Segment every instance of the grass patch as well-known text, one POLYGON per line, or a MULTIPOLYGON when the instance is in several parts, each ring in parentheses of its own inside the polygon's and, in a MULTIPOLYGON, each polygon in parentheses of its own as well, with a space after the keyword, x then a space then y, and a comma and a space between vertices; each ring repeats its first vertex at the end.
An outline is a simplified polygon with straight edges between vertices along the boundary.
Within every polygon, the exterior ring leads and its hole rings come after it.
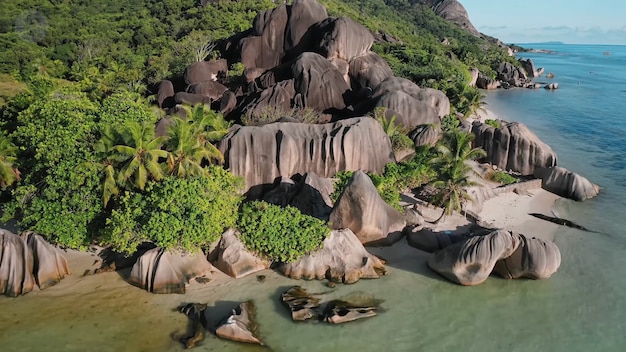
POLYGON ((4 106, 9 99, 21 92, 27 89, 26 84, 17 81, 11 76, 7 74, 0 74, 0 106, 4 106))
POLYGON ((519 182, 519 179, 505 172, 501 171, 495 171, 486 175, 485 179, 505 185, 507 185, 519 182))

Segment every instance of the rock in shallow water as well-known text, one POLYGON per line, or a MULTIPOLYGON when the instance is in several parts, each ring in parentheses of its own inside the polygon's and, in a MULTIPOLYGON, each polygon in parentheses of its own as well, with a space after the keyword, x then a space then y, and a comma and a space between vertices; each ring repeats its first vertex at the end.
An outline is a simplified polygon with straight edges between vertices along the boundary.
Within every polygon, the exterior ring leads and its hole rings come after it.
POLYGON ((554 166, 549 168, 539 168, 534 172, 534 176, 542 179, 542 188, 561 196, 578 201, 583 201, 594 197, 599 194, 600 188, 598 185, 594 184, 584 177, 561 167, 554 166))
POLYGON ((216 331, 217 336, 226 339, 242 342, 263 345, 257 334, 257 324, 255 320, 255 307, 252 301, 248 301, 240 304, 237 308, 233 310, 232 314, 225 319, 217 328, 216 331))

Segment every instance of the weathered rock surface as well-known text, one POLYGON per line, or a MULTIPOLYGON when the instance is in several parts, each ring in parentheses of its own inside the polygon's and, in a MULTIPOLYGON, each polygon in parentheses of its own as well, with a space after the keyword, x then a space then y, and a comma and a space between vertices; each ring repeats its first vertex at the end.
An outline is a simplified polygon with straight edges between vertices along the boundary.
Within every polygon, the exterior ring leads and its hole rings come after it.
POLYGON ((442 135, 441 128, 439 124, 428 124, 419 126, 412 131, 408 134, 409 138, 413 140, 415 147, 424 146, 433 146, 441 139, 442 135))
POLYGON ((480 73, 478 69, 474 67, 470 69, 470 81, 468 84, 468 86, 472 87, 476 87, 477 80, 479 76, 480 73))
POLYGON ((479 74, 476 81, 476 87, 482 89, 492 90, 496 89, 500 87, 500 82, 496 80, 494 80, 489 77, 482 75, 482 73, 479 73, 479 74))
POLYGON ((39 288, 44 289, 59 283, 65 276, 70 275, 70 271, 65 257, 61 254, 60 250, 46 241, 40 235, 30 232, 25 232, 20 235, 32 253, 33 259, 33 276, 39 288))
POLYGON ((359 240, 350 229, 346 229, 332 231, 328 237, 324 240, 322 249, 309 254, 294 263, 283 264, 278 268, 283 274, 293 279, 319 280, 326 279, 330 281, 341 282, 348 284, 353 283, 362 278, 377 278, 385 274, 385 268, 381 261, 375 256, 367 252, 359 240))
POLYGON ((525 86, 529 82, 528 77, 522 68, 519 68, 508 62, 502 62, 496 71, 497 73, 497 79, 516 87, 521 87, 525 86))
POLYGON ((450 114, 450 102, 448 97, 441 91, 430 88, 421 88, 413 82, 404 78, 391 76, 383 81, 375 87, 372 93, 372 99, 379 99, 388 94, 398 91, 402 91, 418 101, 424 102, 436 110, 438 116, 442 117, 450 114))
POLYGON ((521 235, 499 230, 485 235, 479 235, 453 243, 434 253, 428 262, 430 268, 451 281, 464 285, 476 285, 485 281, 492 272, 508 279, 522 278, 539 279, 544 279, 549 277, 557 271, 561 261, 560 251, 554 243, 535 238, 531 238, 521 235))
POLYGON ((455 0, 411 0, 411 3, 418 3, 429 7, 439 16, 451 22, 456 24, 467 31, 476 36, 479 36, 480 34, 470 21, 466 10, 461 3, 455 0))
POLYGON ((312 216, 325 221, 327 220, 332 210, 332 203, 330 196, 334 189, 334 185, 332 179, 319 177, 315 172, 308 172, 303 179, 298 185, 298 190, 290 202, 291 205, 299 209, 304 214, 312 216))
POLYGON ((176 103, 181 104, 185 104, 193 106, 193 105, 202 104, 204 105, 211 104, 212 101, 210 97, 200 94, 196 94, 184 92, 177 92, 174 97, 176 103))
POLYGON ((314 36, 312 49, 328 59, 339 58, 348 62, 354 57, 366 54, 370 49, 374 41, 374 37, 369 30, 360 24, 347 17, 330 17, 312 26, 311 30, 314 36))
POLYGON ((391 245, 401 239, 406 222, 403 215, 384 201, 380 196, 376 188, 369 177, 362 171, 356 171, 335 204, 329 219, 329 226, 333 229, 350 229, 358 238, 361 242, 367 245, 391 245))
POLYGON ((228 88, 220 83, 215 81, 207 81, 203 82, 197 83, 190 85, 187 89, 187 93, 198 94, 203 95, 209 97, 212 101, 220 99, 224 93, 228 88))
POLYGON ((294 0, 289 10, 289 18, 285 32, 285 43, 284 48, 286 52, 299 45, 306 47, 310 47, 311 43, 300 43, 303 38, 311 26, 329 17, 324 6, 320 4, 317 0, 294 0))
POLYGON ((519 240, 506 231, 496 231, 488 235, 482 236, 476 236, 464 241, 454 243, 433 254, 428 261, 428 266, 434 271, 449 280, 456 283, 467 286, 471 286, 480 284, 486 280, 492 272, 497 261, 504 259, 512 255, 519 245, 519 240))
POLYGON ((525 71, 528 77, 531 78, 539 77, 539 73, 532 59, 528 58, 530 59, 520 59, 518 60, 525 71))
POLYGON ((282 176, 288 177, 309 172, 314 172, 322 177, 330 177, 340 171, 349 171, 364 170, 368 172, 381 172, 386 164, 394 160, 389 139, 378 122, 371 118, 351 118, 332 123, 315 125, 299 123, 274 123, 258 127, 254 126, 234 127, 220 142, 218 147, 226 159, 226 166, 234 174, 245 178, 247 189, 254 186, 273 184, 276 179, 282 176))
POLYGON ((587 199, 595 197, 599 194, 600 188, 598 185, 594 184, 584 177, 561 167, 555 166, 554 167, 544 168, 537 168, 534 173, 535 177, 542 179, 542 188, 561 196, 578 201, 583 201, 587 199))
POLYGON ((265 116, 269 114, 285 114, 291 111, 293 98, 295 95, 294 80, 287 80, 278 83, 262 91, 248 96, 235 111, 240 111, 240 113, 252 119, 265 116))
POLYGON ((287 5, 283 4, 275 8, 264 11, 258 13, 253 22, 253 27, 252 36, 241 40, 241 62, 248 68, 263 68, 267 69, 278 65, 284 53, 285 37, 285 31, 288 19, 288 14, 287 5))
POLYGON ((153 293, 184 293, 186 284, 193 278, 208 274, 214 268, 206 259, 203 253, 199 253, 191 255, 179 254, 175 254, 164 250, 163 248, 158 247, 147 251, 140 257, 132 268, 128 281, 132 284, 153 293))
POLYGON ((504 278, 509 279, 525 278, 532 279, 546 279, 556 272, 560 265, 561 261, 561 257, 559 249, 554 243, 535 238, 529 238, 523 235, 512 235, 519 243, 517 249, 508 257, 497 262, 494 268, 494 272, 504 278))
POLYGON ((467 240, 468 236, 450 234, 444 233, 446 232, 436 231, 428 228, 424 228, 418 231, 412 231, 407 233, 407 241, 409 245, 416 248, 429 253, 432 253, 447 247, 454 243, 467 240))
POLYGON ((228 71, 228 65, 225 59, 220 60, 202 61, 193 63, 185 70, 184 77, 185 82, 188 86, 193 84, 207 81, 216 81, 220 74, 226 75, 228 71))
POLYGON ((429 124, 439 124, 440 122, 437 111, 425 102, 417 100, 403 91, 398 90, 384 95, 380 98, 376 104, 376 107, 381 107, 395 112, 395 123, 403 127, 410 128, 414 128, 420 125, 429 124))
POLYGON ((175 103, 174 97, 175 93, 173 85, 171 81, 167 80, 164 80, 159 83, 157 94, 157 102, 160 109, 166 109, 174 107, 175 103))
POLYGON ((34 265, 32 254, 27 245, 21 237, 5 229, 0 229, 0 293, 10 297, 15 297, 33 291, 35 280, 32 274, 34 265))
POLYGON ((301 321, 313 318, 333 324, 338 324, 375 316, 377 313, 378 307, 382 301, 369 296, 356 293, 350 294, 339 299, 327 301, 324 294, 309 293, 304 289, 299 286, 294 286, 281 294, 281 299, 290 311, 292 315, 292 319, 296 321, 301 321))
POLYGON ((349 61, 349 75, 357 85, 356 88, 363 88, 368 87, 373 89, 385 80, 394 75, 393 72, 385 60, 377 54, 372 52, 369 52, 363 55, 354 57, 349 61))
POLYGON ((249 251, 244 245, 239 238, 240 232, 234 229, 229 229, 222 235, 217 247, 217 259, 215 265, 219 270, 232 277, 236 278, 240 278, 259 271, 269 268, 270 262, 257 256, 249 251))
POLYGON ((255 307, 252 301, 248 301, 240 304, 238 308, 234 309, 231 315, 226 318, 216 329, 216 335, 221 338, 241 342, 263 345, 257 334, 257 324, 255 320, 255 307))
POLYGON ((300 95, 300 102, 295 104, 300 108, 308 107, 321 112, 331 109, 336 110, 343 110, 346 106, 344 99, 344 94, 350 89, 343 75, 330 61, 319 55, 314 53, 304 53, 297 58, 292 66, 292 72, 295 80, 294 85, 296 93, 300 95))
POLYGON ((521 173, 523 175, 532 175, 537 168, 555 166, 557 162, 557 157, 555 152, 524 125, 516 122, 512 123, 507 123, 503 122, 501 128, 495 128, 486 124, 475 122, 472 126, 472 131, 476 137, 473 142, 473 146, 482 148, 487 152, 487 156, 483 159, 487 162, 503 170, 510 170, 521 173))
POLYGON ((551 83, 550 83, 544 86, 545 89, 550 90, 555 90, 559 88, 559 84, 555 82, 551 83))

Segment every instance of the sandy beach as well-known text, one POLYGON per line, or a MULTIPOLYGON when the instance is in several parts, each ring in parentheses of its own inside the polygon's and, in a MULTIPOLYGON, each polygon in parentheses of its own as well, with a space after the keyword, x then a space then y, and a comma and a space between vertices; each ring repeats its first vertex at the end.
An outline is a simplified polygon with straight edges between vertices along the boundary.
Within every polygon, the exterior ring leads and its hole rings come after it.
MULTIPOLYGON (((83 276, 83 272, 100 267, 100 258, 94 253, 67 251, 65 254, 73 274, 45 291, 36 290, 19 298, 0 298, 0 308, 3 312, 0 322, 0 337, 5 351, 37 351, 42 348, 41 341, 47 341, 46 349, 50 351, 138 351, 181 350, 182 346, 175 338, 186 333, 188 319, 176 310, 179 305, 191 302, 208 303, 212 320, 209 325, 214 325, 232 309, 236 303, 250 299, 265 302, 258 307, 258 316, 274 316, 271 329, 282 328, 288 329, 291 322, 286 310, 279 303, 279 294, 289 286, 300 285, 313 291, 329 291, 322 281, 295 281, 269 269, 236 281, 215 269, 210 276, 211 282, 202 284, 192 281, 184 295, 154 295, 127 283, 123 278, 127 271, 114 272, 83 276), (266 277, 262 282, 257 279, 258 274, 266 277)), ((557 225, 527 215, 533 211, 551 215, 551 208, 558 197, 542 189, 534 189, 527 195, 506 193, 486 201, 480 214, 484 221, 495 227, 549 240, 553 238, 557 225)), ((442 279, 428 269, 425 264, 430 254, 410 247, 404 239, 390 247, 370 248, 371 252, 386 259, 390 276, 396 275, 399 271, 417 274, 427 279, 443 283, 442 279)), ((436 231, 467 231, 469 222, 457 213, 436 225, 436 231)), ((393 277, 363 281, 353 285, 340 285, 333 293, 338 296, 364 285, 385 287, 393 277)), ((220 340, 207 333, 207 340, 202 344, 213 350, 220 348, 239 350, 242 345, 220 340)), ((434 218, 440 214, 440 209, 431 209, 423 215, 434 218)), ((263 326, 264 319, 260 319, 262 333, 271 327, 263 326)), ((256 347, 245 346, 251 350, 262 350, 256 347)), ((449 289, 458 289, 452 283, 449 289)))

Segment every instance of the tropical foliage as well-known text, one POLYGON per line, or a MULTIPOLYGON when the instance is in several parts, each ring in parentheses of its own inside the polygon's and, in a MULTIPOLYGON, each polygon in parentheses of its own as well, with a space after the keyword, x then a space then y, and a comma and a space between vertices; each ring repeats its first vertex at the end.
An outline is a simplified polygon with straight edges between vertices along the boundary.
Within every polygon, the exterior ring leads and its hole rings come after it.
POLYGON ((284 208, 261 201, 253 201, 243 205, 241 214, 238 220, 238 227, 241 232, 241 240, 247 248, 273 261, 286 263, 296 261, 306 254, 320 248, 323 241, 331 231, 324 222, 313 217, 301 213, 297 208, 289 206, 284 208))

